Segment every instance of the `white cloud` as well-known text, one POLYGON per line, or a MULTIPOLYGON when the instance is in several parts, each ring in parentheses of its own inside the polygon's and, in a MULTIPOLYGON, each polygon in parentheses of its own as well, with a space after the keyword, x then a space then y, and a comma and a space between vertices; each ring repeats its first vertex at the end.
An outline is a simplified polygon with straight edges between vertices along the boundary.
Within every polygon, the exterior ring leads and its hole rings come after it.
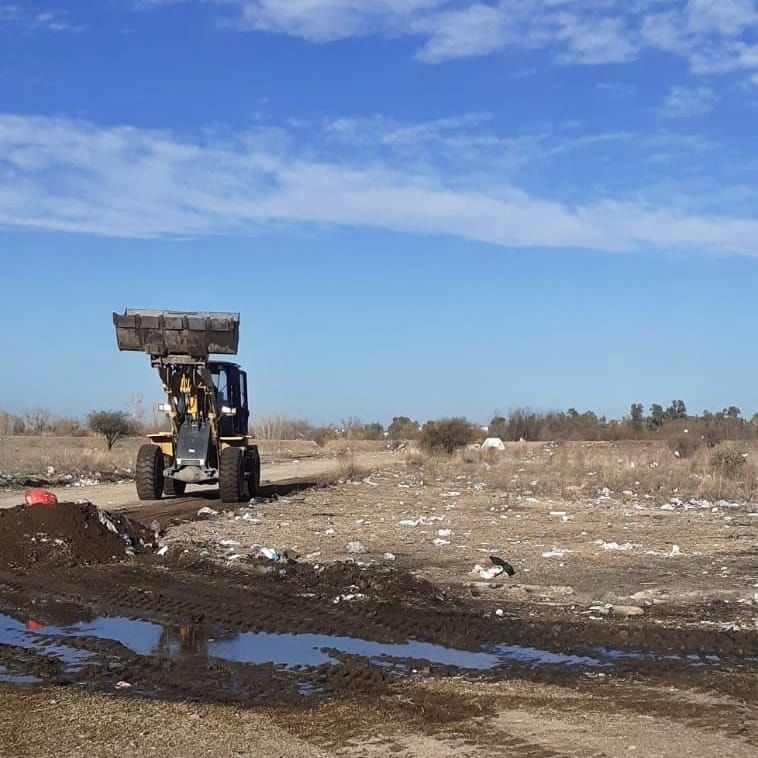
POLYGON ((192 2, 223 8, 220 19, 240 29, 278 32, 322 43, 354 36, 379 35, 391 36, 412 35, 421 41, 416 57, 430 63, 488 54, 505 49, 543 50, 552 60, 565 64, 596 64, 621 63, 635 59, 645 50, 663 51, 686 59, 695 74, 714 74, 740 70, 754 72, 758 67, 751 57, 743 55, 743 47, 753 45, 758 34, 758 0, 553 0, 286 0, 141 0, 145 3, 192 2))
POLYGON ((63 118, 0 115, 0 225, 128 237, 246 233, 270 223, 347 225, 422 234, 449 235, 505 246, 578 247, 610 251, 633 250, 646 247, 757 254, 758 220, 720 215, 694 215, 640 201, 633 202, 601 197, 574 206, 534 195, 506 180, 475 182, 465 173, 445 175, 390 160, 360 159, 338 161, 327 154, 303 156, 296 148, 294 139, 278 130, 244 133, 228 139, 185 140, 167 132, 121 127, 104 127, 63 118))
POLYGON ((28 31, 75 32, 82 31, 86 26, 71 23, 65 11, 54 9, 47 9, 36 11, 27 10, 16 4, 0 4, 0 24, 11 24, 28 31))
POLYGON ((712 90, 706 86, 690 87, 678 85, 672 87, 668 94, 662 110, 663 115, 669 118, 688 118, 703 115, 711 110, 715 101, 715 96, 712 90))

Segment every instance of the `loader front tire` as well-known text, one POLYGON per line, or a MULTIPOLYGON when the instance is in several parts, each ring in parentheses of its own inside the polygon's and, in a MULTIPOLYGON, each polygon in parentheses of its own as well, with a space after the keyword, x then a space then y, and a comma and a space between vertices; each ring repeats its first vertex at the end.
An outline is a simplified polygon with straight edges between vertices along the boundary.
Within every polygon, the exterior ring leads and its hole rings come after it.
POLYGON ((226 447, 221 453, 219 464, 219 480, 220 500, 225 503, 236 503, 248 500, 244 453, 243 449, 236 447, 226 447))
POLYGON ((250 499, 258 496, 260 491, 261 466, 259 453, 256 447, 249 451, 249 462, 247 478, 248 490, 248 495, 250 499))
POLYGON ((136 464, 136 487, 139 500, 157 500, 161 498, 164 486, 164 478, 163 473, 164 461, 162 451, 157 445, 145 444, 139 448, 136 464))

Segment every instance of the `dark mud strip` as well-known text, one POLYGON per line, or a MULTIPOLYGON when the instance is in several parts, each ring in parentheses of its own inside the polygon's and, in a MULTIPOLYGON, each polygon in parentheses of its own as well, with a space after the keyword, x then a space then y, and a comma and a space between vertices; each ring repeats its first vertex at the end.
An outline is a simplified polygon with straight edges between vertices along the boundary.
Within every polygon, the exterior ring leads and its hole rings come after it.
POLYGON ((304 702, 333 694, 390 695, 397 683, 410 678, 464 675, 491 680, 514 677, 563 682, 591 677, 609 680, 624 675, 694 679, 715 671, 758 671, 757 635, 690 630, 652 629, 642 626, 591 627, 577 623, 484 618, 481 610, 403 572, 363 570, 353 564, 335 564, 318 571, 306 565, 287 566, 258 564, 234 570, 176 559, 167 563, 146 555, 126 564, 82 566, 47 572, 34 569, 0 574, 0 677, 35 677, 43 681, 105 689, 127 681, 124 691, 166 697, 239 701, 304 702))

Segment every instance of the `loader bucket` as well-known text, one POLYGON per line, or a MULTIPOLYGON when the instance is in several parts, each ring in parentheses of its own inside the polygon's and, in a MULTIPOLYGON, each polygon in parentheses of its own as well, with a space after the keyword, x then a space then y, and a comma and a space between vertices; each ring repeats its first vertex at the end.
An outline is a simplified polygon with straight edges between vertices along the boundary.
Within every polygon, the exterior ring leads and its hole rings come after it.
POLYGON ((118 348, 123 351, 143 351, 154 357, 183 356, 206 360, 209 354, 237 354, 239 338, 239 313, 185 312, 133 309, 127 309, 123 314, 113 313, 118 348))

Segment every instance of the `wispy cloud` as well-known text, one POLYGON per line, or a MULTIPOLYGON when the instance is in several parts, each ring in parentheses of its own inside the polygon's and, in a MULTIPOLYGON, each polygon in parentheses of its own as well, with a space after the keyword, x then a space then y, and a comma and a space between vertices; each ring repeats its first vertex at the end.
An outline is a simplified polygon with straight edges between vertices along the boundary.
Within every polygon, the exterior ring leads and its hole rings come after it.
POLYGON ((670 88, 661 113, 668 118, 689 118, 704 115, 711 110, 715 102, 714 92, 709 88, 704 86, 690 87, 679 85, 670 88))
POLYGON ((142 0, 147 5, 181 1, 201 3, 219 8, 222 22, 244 30, 271 31, 319 42, 327 42, 354 36, 381 35, 390 36, 411 35, 421 40, 416 58, 433 64, 452 59, 484 55, 507 49, 543 50, 556 63, 589 65, 627 62, 648 50, 662 51, 686 59, 695 74, 715 74, 741 70, 750 73, 758 71, 758 0, 489 0, 287 0, 142 0))
POLYGON ((719 214, 692 214, 639 199, 633 201, 603 196, 576 205, 532 193, 503 178, 474 182, 469 172, 443 173, 376 156, 336 160, 324 147, 321 154, 300 151, 293 136, 279 129, 263 129, 226 138, 182 139, 169 132, 122 127, 104 127, 72 119, 0 115, 0 225, 128 237, 246 233, 271 223, 346 225, 434 235, 450 235, 502 246, 580 248, 615 251, 657 248, 757 254, 758 220, 719 214))
POLYGON ((16 4, 0 4, 0 24, 12 25, 27 31, 70 32, 79 32, 86 28, 83 24, 76 24, 71 22, 66 12, 56 9, 45 9, 34 11, 16 4))

